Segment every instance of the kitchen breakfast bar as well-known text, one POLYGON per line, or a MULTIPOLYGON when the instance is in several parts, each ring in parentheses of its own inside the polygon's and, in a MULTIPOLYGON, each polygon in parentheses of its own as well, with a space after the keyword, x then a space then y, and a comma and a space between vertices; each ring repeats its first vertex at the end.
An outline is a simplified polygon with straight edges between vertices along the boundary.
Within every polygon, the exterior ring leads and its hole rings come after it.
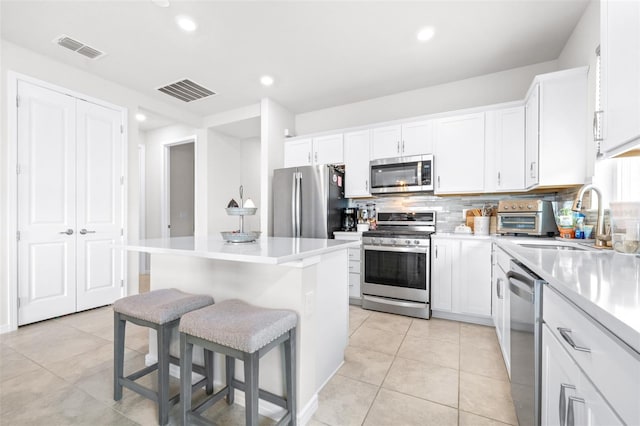
MULTIPOLYGON (((127 243, 126 250, 151 253, 151 290, 175 288, 191 293, 212 295, 216 303, 229 299, 239 299, 258 306, 292 310, 298 313, 297 342, 297 387, 298 419, 305 423, 317 409, 319 391, 342 364, 348 340, 348 263, 347 248, 358 246, 360 242, 322 239, 263 237, 252 243, 232 244, 215 237, 203 238, 179 237, 175 238, 150 239, 127 243)), ((281 395, 284 390, 281 348, 265 355, 260 362, 260 387, 281 395)), ((260 400, 260 413, 277 419, 281 414, 281 408, 260 400)), ((224 359, 216 353, 215 366, 215 381, 218 386, 222 381, 224 359)), ((156 360, 155 331, 150 332, 148 363, 156 360)), ((178 355, 177 336, 173 336, 172 355, 178 355)), ((202 352, 194 352, 194 362, 202 363, 202 352)), ((242 365, 236 365, 236 375, 242 379, 242 365)), ((243 404, 243 396, 241 392, 235 399, 243 404)))

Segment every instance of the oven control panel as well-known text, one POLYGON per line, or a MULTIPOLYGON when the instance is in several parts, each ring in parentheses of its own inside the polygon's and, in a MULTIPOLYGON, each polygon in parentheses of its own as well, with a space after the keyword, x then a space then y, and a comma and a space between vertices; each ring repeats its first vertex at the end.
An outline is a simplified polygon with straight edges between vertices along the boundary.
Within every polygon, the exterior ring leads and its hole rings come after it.
POLYGON ((363 237, 362 241, 364 245, 394 246, 399 247, 428 247, 430 244, 430 239, 417 238, 407 237, 397 236, 399 237, 363 237))

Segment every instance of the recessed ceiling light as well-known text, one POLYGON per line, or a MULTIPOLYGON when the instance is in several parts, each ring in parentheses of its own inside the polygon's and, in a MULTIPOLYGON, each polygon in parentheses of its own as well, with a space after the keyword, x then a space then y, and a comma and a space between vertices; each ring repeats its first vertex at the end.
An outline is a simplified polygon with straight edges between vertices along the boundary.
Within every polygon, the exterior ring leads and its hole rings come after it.
POLYGON ((143 122, 147 119, 146 115, 145 115, 141 113, 136 113, 135 117, 137 121, 142 122, 143 122))
POLYGON ((429 26, 430 27, 425 27, 419 30, 417 34, 417 39, 422 42, 430 41, 429 40, 433 37, 435 33, 435 29, 434 28, 429 26))
POLYGON ((260 78, 260 80, 261 84, 265 86, 269 86, 273 85, 274 81, 274 78, 270 76, 266 75, 265 75, 260 78))
POLYGON ((196 30, 197 29, 197 25, 194 20, 187 16, 183 15, 180 15, 176 17, 176 22, 181 29, 187 32, 192 32, 196 30))

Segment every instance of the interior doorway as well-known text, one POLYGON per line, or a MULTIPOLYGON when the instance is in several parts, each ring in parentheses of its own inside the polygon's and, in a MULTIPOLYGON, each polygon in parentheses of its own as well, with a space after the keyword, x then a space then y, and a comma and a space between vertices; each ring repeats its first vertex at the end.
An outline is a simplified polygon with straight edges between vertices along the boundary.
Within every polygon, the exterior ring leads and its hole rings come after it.
POLYGON ((192 139, 174 144, 167 145, 165 151, 165 162, 166 178, 165 193, 166 201, 165 206, 167 222, 165 228, 165 235, 169 237, 178 237, 193 236, 195 227, 195 144, 192 139))

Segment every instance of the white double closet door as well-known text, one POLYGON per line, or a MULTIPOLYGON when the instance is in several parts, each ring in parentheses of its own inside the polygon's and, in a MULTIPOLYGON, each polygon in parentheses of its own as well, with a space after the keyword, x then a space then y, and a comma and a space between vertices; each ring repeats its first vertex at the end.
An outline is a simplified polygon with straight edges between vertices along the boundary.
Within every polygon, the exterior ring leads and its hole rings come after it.
POLYGON ((109 304, 122 295, 123 253, 115 245, 121 242, 123 194, 122 176, 123 166, 123 143, 121 111, 115 110, 19 80, 18 85, 19 106, 18 111, 18 264, 19 325, 25 324, 109 304))

